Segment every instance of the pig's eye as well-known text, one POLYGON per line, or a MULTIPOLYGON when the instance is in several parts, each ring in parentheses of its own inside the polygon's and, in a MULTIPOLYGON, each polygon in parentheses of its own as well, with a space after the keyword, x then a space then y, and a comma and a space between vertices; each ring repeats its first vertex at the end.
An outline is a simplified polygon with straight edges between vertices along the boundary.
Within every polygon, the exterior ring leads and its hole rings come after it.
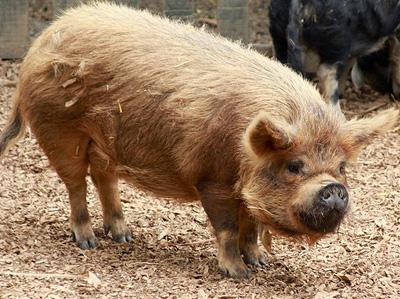
POLYGON ((304 166, 304 162, 299 160, 295 161, 292 161, 288 162, 287 167, 287 169, 290 173, 298 175, 302 173, 302 170, 304 166))
POLYGON ((341 162, 339 168, 339 170, 340 174, 344 175, 346 171, 345 170, 346 166, 346 162, 341 162))

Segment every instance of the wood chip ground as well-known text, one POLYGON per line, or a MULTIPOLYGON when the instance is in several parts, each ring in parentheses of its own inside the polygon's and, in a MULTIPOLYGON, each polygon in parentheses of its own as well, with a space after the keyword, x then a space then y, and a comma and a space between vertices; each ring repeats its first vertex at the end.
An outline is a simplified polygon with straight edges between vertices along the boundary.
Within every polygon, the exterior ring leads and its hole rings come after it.
MULTIPOLYGON (((126 219, 135 239, 128 244, 114 244, 109 237, 103 236, 100 204, 90 182, 88 200, 94 229, 98 239, 98 249, 82 252, 71 240, 68 218, 70 209, 64 185, 53 171, 49 169, 47 160, 34 139, 28 135, 13 148, 0 164, 0 298, 196 298, 200 299, 215 298, 400 298, 400 127, 379 138, 362 152, 358 162, 348 168, 352 202, 352 210, 337 234, 321 241, 313 248, 274 238, 272 242, 272 254, 268 254, 268 267, 253 270, 253 278, 241 282, 225 278, 218 272, 215 245, 207 225, 206 216, 198 203, 181 205, 152 198, 121 183, 121 191, 126 219)), ((391 98, 365 89, 358 92, 348 89, 345 96, 344 109, 349 117, 376 113, 376 109, 383 109, 395 105, 391 98)), ((19 64, 2 61, 0 65, 0 128, 4 127, 10 108, 11 97, 15 87, 19 64)), ((265 36, 266 22, 253 21, 252 39, 257 42, 265 36)), ((201 16, 213 19, 213 14, 209 8, 214 1, 198 0, 205 7, 197 11, 201 16)), ((255 5, 252 11, 265 13, 266 6, 263 1, 251 1, 255 5)), ((40 21, 36 26, 42 28, 40 21)))

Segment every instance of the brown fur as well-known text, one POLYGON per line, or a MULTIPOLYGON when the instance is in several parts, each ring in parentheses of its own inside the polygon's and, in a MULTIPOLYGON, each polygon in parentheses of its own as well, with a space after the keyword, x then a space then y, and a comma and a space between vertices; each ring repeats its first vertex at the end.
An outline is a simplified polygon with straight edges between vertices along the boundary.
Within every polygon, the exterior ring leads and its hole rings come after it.
POLYGON ((124 221, 117 188, 118 177, 124 179, 137 187, 163 198, 174 198, 184 201, 200 200, 215 230, 220 249, 219 260, 221 269, 233 276, 248 276, 248 270, 241 258, 241 253, 249 263, 260 264, 264 260, 256 247, 257 226, 254 221, 262 221, 270 230, 288 235, 314 238, 322 236, 306 228, 295 216, 294 210, 306 207, 314 193, 304 191, 319 183, 312 179, 319 175, 329 176, 332 181, 345 182, 345 176, 338 173, 339 164, 348 159, 370 138, 394 125, 399 113, 393 110, 372 119, 346 122, 340 111, 326 104, 315 88, 288 68, 238 44, 195 28, 138 11, 109 4, 96 4, 70 10, 43 32, 30 49, 21 67, 19 87, 16 94, 15 113, 9 123, 15 123, 16 115, 24 121, 19 131, 7 127, 0 140, 0 153, 9 142, 11 134, 15 140, 24 126, 29 125, 47 156, 68 189, 71 206, 71 226, 79 245, 84 248, 94 247, 94 237, 86 204, 86 174, 89 167, 103 206, 105 230, 111 230, 114 239, 122 242, 131 239, 124 221), (296 177, 285 172, 286 161, 301 157, 306 162, 304 175, 296 177))

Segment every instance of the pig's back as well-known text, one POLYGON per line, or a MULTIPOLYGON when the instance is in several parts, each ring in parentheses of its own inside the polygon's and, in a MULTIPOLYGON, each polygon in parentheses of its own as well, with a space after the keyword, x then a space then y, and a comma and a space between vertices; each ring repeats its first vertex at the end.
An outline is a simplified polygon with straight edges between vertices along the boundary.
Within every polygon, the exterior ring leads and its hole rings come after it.
POLYGON ((118 160, 125 165, 137 161, 156 158, 167 168, 175 167, 177 173, 184 172, 183 176, 190 177, 195 181, 205 175, 204 171, 218 173, 217 168, 225 167, 234 175, 238 166, 236 162, 243 133, 250 119, 261 110, 267 110, 270 114, 291 118, 309 103, 323 107, 323 103, 316 89, 286 67, 238 44, 185 25, 154 16, 149 13, 103 3, 70 10, 46 30, 37 40, 28 53, 21 70, 21 97, 25 102, 23 108, 32 126, 45 117, 80 129, 95 125, 104 136, 114 135, 118 160))
MULTIPOLYGON (((149 98, 161 95, 168 95, 167 99, 172 103, 177 99, 184 100, 186 104, 200 99, 202 103, 219 98, 222 102, 227 94, 249 94, 248 104, 259 102, 262 95, 268 93, 279 95, 300 89, 305 89, 301 92, 313 97, 313 101, 321 99, 314 88, 303 83, 302 79, 284 66, 238 44, 187 25, 181 24, 140 11, 105 3, 100 3, 92 6, 83 6, 70 10, 46 30, 37 40, 28 53, 22 67, 23 79, 29 76, 47 80, 48 85, 51 79, 61 81, 64 90, 70 89, 76 94, 83 89, 93 89, 87 93, 103 97, 102 91, 106 91, 121 102, 127 101, 128 94, 133 91, 129 96, 129 101, 134 101, 136 93, 147 92, 149 98), (75 84, 62 81, 77 78, 75 84), (250 99, 252 95, 257 95, 256 99, 250 99)), ((275 105, 273 96, 264 96, 263 106, 271 110, 275 105)), ((290 108, 302 99, 288 96, 290 108)), ((86 102, 92 96, 85 96, 86 102)))

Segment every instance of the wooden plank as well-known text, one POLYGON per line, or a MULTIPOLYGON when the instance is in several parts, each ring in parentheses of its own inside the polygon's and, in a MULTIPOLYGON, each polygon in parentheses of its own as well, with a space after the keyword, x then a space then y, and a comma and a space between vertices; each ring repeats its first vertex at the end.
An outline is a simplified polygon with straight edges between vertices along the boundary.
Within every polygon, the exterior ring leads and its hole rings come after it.
POLYGON ((113 2, 122 4, 127 5, 127 6, 136 8, 139 7, 140 1, 138 0, 120 0, 116 1, 113 1, 113 2))
POLYGON ((28 0, 0 0, 0 58, 8 59, 21 58, 26 53, 28 42, 28 0))
POLYGON ((221 35, 228 37, 234 40, 238 40, 239 39, 247 43, 249 38, 248 9, 248 0, 219 0, 218 2, 217 13, 218 29, 221 35))
POLYGON ((65 10, 71 7, 78 5, 81 1, 77 0, 53 0, 53 10, 55 15, 59 15, 60 14, 65 10))
POLYGON ((165 16, 175 18, 179 18, 185 20, 191 21, 193 18, 193 1, 191 0, 164 0, 164 12, 165 16))
MULTIPOLYGON (((66 9, 77 5, 81 3, 90 3, 94 1, 86 0, 53 0, 53 2, 54 10, 56 14, 61 13, 66 9)), ((141 0, 110 0, 107 2, 110 2, 122 4, 132 7, 139 7, 140 1, 141 0)))

